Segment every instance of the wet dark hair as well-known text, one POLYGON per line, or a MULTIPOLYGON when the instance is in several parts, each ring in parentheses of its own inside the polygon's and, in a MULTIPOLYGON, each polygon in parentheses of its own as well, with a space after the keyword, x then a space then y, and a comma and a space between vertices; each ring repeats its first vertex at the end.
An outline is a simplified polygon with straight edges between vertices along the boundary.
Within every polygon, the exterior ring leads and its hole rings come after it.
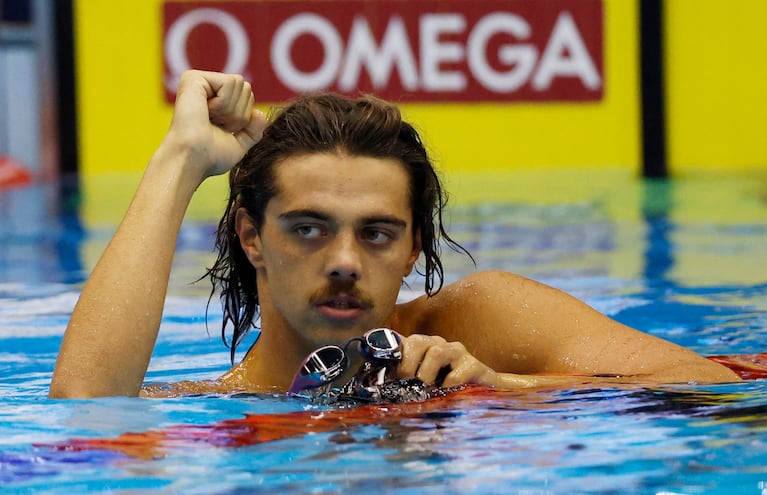
POLYGON ((440 238, 453 248, 472 255, 448 236, 443 224, 443 214, 446 198, 438 177, 417 131, 403 119, 397 106, 371 96, 351 98, 333 94, 322 94, 299 97, 277 112, 266 129, 262 139, 254 145, 231 171, 229 177, 230 193, 226 209, 218 226, 216 244, 219 256, 207 273, 213 284, 213 294, 220 290, 223 310, 222 339, 227 346, 226 329, 229 323, 234 326, 230 349, 233 364, 236 348, 253 326, 259 312, 256 273, 242 249, 235 230, 236 212, 242 206, 248 211, 257 230, 261 229, 267 204, 278 192, 275 182, 274 166, 278 161, 301 154, 342 152, 352 156, 397 159, 405 165, 410 177, 410 192, 414 234, 419 233, 425 265, 422 274, 425 278, 425 293, 431 296, 440 290, 445 279, 440 254, 440 238))

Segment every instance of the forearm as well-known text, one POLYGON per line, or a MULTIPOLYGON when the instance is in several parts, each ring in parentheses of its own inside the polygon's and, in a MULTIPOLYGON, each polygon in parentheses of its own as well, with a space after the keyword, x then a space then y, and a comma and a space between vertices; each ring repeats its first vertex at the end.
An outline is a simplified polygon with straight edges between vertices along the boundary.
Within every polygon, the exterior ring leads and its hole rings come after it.
POLYGON ((550 373, 530 374, 498 373, 492 372, 486 377, 487 385, 504 390, 534 387, 559 387, 586 383, 606 385, 629 384, 662 384, 685 383, 718 383, 737 382, 741 380, 736 373, 722 365, 700 358, 700 360, 695 359, 670 367, 648 370, 634 374, 604 373, 594 374, 572 373, 550 373))
POLYGON ((152 159, 124 218, 84 287, 66 330, 54 372, 50 390, 50 397, 81 397, 115 395, 137 395, 147 369, 159 329, 177 236, 185 212, 192 195, 200 180, 183 175, 183 155, 173 156, 167 148, 161 148, 152 159))

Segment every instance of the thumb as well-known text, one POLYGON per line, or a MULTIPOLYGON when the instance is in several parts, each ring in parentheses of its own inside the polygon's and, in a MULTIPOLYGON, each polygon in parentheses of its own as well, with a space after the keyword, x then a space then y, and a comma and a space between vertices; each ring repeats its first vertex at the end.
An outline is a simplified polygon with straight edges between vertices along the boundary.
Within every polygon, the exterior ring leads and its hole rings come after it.
POLYGON ((264 130, 269 123, 264 114, 264 113, 259 110, 254 108, 251 112, 251 116, 249 121, 246 126, 237 131, 233 134, 240 144, 242 148, 246 151, 262 139, 264 130))

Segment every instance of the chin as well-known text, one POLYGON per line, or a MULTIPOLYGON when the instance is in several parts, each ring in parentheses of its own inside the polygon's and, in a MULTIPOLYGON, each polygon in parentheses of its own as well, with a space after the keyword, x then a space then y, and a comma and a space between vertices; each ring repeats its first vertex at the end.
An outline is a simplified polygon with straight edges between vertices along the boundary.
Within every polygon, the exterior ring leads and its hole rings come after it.
POLYGON ((350 339, 361 336, 366 331, 373 327, 363 326, 365 327, 354 326, 352 327, 338 327, 319 329, 313 335, 312 339, 318 346, 331 345, 341 345, 350 339))

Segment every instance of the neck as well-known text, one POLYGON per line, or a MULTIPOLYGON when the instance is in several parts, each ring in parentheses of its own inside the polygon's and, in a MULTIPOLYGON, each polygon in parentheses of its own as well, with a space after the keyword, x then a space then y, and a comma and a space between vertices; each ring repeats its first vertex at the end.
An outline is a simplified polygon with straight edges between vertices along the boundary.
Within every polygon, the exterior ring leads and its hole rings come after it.
POLYGON ((260 316, 261 332, 256 342, 248 351, 240 363, 235 366, 229 374, 229 379, 247 389, 255 389, 276 388, 282 390, 287 389, 301 361, 312 349, 306 349, 310 346, 299 339, 296 332, 292 331, 290 325, 279 313, 271 302, 269 291, 264 289, 268 284, 268 280, 257 269, 257 283, 260 306, 260 316))
POLYGON ((294 333, 282 328, 278 325, 271 325, 262 316, 262 330, 256 343, 251 348, 237 367, 245 380, 249 385, 256 388, 273 387, 280 389, 287 389, 300 363, 312 349, 308 349, 306 344, 299 341, 294 333))

